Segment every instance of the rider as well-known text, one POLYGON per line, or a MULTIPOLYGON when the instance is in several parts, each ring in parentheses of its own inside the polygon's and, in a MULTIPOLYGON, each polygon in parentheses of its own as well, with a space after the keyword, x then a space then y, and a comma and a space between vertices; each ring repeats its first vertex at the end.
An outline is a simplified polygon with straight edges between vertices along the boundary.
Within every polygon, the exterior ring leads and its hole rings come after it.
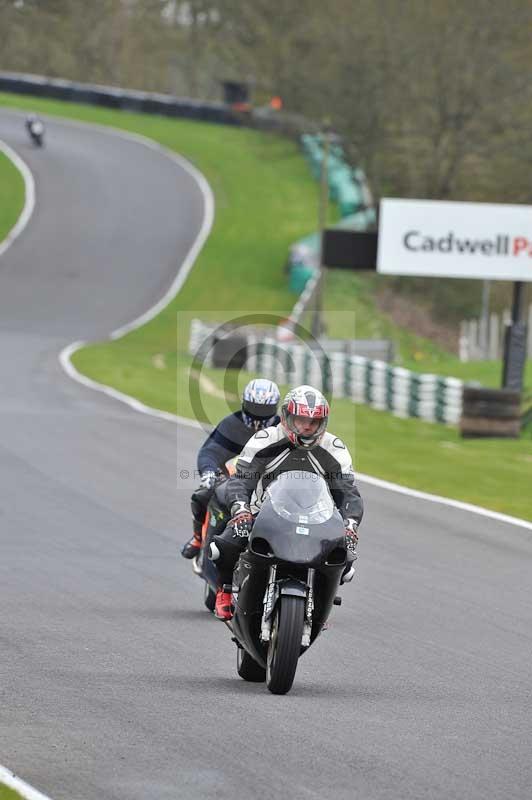
POLYGON ((240 553, 246 546, 256 513, 260 510, 267 486, 282 473, 294 470, 312 472, 322 475, 327 483, 333 499, 344 519, 347 551, 347 563, 342 576, 342 583, 350 581, 354 574, 353 562, 356 558, 357 532, 363 513, 363 503, 355 482, 351 456, 343 442, 331 433, 326 432, 330 407, 321 392, 308 385, 302 385, 290 391, 281 405, 281 425, 260 430, 249 440, 238 459, 236 475, 226 483, 226 497, 232 518, 223 533, 215 537, 209 555, 218 567, 220 580, 215 609, 216 616, 225 620, 231 619, 232 615, 230 584, 234 567, 240 553))
POLYGON ((42 126, 42 122, 36 114, 32 113, 26 117, 25 121, 25 125, 27 130, 31 135, 34 125, 38 124, 42 126))
POLYGON ((231 414, 222 419, 203 444, 198 454, 197 465, 201 483, 191 496, 191 505, 193 520, 193 536, 182 546, 181 553, 187 559, 193 559, 199 552, 201 545, 201 532, 208 504, 213 492, 219 475, 223 474, 227 475, 226 462, 239 454, 254 432, 272 426, 276 426, 280 422, 277 412, 280 396, 279 389, 274 382, 261 378, 250 381, 244 389, 241 410, 231 414))

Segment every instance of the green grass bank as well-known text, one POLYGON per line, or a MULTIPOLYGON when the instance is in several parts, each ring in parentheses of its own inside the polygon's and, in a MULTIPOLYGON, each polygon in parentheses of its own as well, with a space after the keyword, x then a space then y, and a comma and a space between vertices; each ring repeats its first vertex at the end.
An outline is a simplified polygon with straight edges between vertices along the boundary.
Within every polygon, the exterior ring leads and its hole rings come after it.
MULTIPOLYGON (((186 416, 196 416, 191 399, 190 357, 186 354, 186 336, 180 325, 192 311, 214 318, 220 314, 258 309, 286 314, 295 302, 282 269, 289 245, 314 228, 317 215, 317 187, 294 143, 253 131, 105 110, 66 103, 0 95, 0 104, 109 125, 143 134, 184 155, 207 177, 216 197, 216 218, 213 231, 180 294, 156 319, 120 340, 92 345, 74 355, 73 362, 82 373, 137 397, 149 405, 186 416)), ((343 437, 353 452, 357 470, 411 487, 455 498, 532 520, 532 439, 483 441, 461 440, 455 430, 414 420, 405 420, 344 401, 334 401, 330 428, 343 437)), ((395 328, 396 334, 402 337, 401 351, 403 366, 478 380, 489 385, 498 385, 500 364, 460 364, 456 358, 421 338, 395 328)), ((337 311, 355 311, 357 336, 384 335, 390 322, 376 310, 369 297, 356 287, 356 277, 349 275, 328 293, 325 302, 331 319, 338 319, 337 311), (382 325, 382 334, 375 332, 375 324, 382 325)), ((223 377, 217 371, 203 370, 212 389, 200 388, 207 416, 212 422, 228 411, 228 404, 213 393, 212 388, 223 391, 223 377)), ((528 363, 527 384, 532 386, 532 370, 528 363)))
POLYGON ((22 800, 22 796, 20 794, 4 784, 0 784, 0 800, 22 800))
POLYGON ((25 198, 25 192, 24 181, 21 174, 10 159, 2 152, 0 152, 0 241, 3 240, 16 223, 19 216, 23 209, 25 198))

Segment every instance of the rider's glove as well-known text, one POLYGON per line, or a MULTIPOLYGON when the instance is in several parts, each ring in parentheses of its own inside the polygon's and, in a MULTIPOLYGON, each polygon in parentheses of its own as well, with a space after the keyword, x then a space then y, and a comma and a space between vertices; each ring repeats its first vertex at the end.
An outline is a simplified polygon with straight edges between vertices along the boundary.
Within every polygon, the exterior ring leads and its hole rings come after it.
POLYGON ((358 542, 358 522, 353 518, 349 518, 345 520, 345 533, 346 547, 349 553, 351 553, 356 559, 356 550, 358 542))
POLYGON ((354 563, 358 558, 356 550, 358 542, 358 537, 357 532, 358 528, 358 524, 356 520, 352 518, 345 519, 345 540, 347 552, 347 563, 341 578, 340 584, 348 583, 353 579, 355 572, 354 563))
POLYGON ((232 519, 229 524, 230 524, 233 530, 233 536, 236 537, 249 538, 253 523, 253 517, 248 504, 242 501, 237 501, 232 505, 231 510, 232 519))
POLYGON ((213 488, 216 482, 217 478, 217 473, 211 470, 207 470, 201 474, 201 480, 200 478, 199 488, 202 489, 209 490, 213 488))

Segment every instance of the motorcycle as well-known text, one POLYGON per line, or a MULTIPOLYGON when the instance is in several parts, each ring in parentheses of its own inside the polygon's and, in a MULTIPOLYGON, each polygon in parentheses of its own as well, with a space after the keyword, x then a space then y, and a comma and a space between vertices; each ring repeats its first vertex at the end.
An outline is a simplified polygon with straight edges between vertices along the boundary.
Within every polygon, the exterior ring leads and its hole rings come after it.
POLYGON ((221 499, 220 492, 224 483, 220 482, 216 488, 209 503, 202 529, 202 543, 199 554, 192 561, 192 567, 195 574, 204 580, 204 605, 210 612, 214 613, 218 580, 217 569, 208 556, 209 548, 214 536, 222 533, 230 519, 228 512, 221 499))
POLYGON ((36 147, 42 147, 44 143, 44 123, 40 119, 36 118, 31 118, 26 121, 26 127, 32 141, 36 147))
POLYGON ((342 604, 337 592, 347 560, 344 522, 334 503, 324 479, 317 474, 299 471, 291 471, 280 475, 269 487, 251 532, 247 548, 240 556, 234 570, 232 590, 234 609, 233 619, 226 624, 231 628, 237 649, 237 672, 245 681, 264 682, 273 694, 284 694, 291 690, 300 656, 306 652, 323 630, 333 606, 342 604))

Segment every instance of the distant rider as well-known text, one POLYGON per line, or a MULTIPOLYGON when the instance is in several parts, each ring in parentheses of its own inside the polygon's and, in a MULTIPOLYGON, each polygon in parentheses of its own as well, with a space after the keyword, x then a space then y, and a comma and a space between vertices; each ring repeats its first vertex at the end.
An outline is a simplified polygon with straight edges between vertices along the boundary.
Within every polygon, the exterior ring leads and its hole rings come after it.
POLYGON ((321 392, 304 384, 287 393, 281 407, 281 425, 260 430, 247 443, 238 460, 236 474, 225 485, 227 504, 231 511, 232 518, 222 535, 215 536, 209 555, 218 568, 220 583, 216 599, 215 614, 226 621, 232 617, 231 593, 223 588, 232 582, 233 569, 240 553, 246 547, 255 516, 259 510, 267 488, 280 474, 290 471, 306 471, 321 475, 327 483, 333 499, 344 520, 348 556, 342 579, 344 583, 353 579, 358 537, 358 527, 363 515, 363 502, 355 482, 351 456, 344 443, 326 430, 329 414, 329 405, 321 392))
POLYGON ((26 128, 29 134, 30 133, 31 134, 32 129, 35 123, 39 121, 39 118, 34 114, 30 114, 26 117, 25 124, 26 128))
POLYGON ((225 417, 211 433, 200 449, 197 459, 197 466, 200 477, 199 485, 192 495, 191 502, 193 521, 193 536, 182 546, 181 553, 186 559, 191 559, 198 555, 201 544, 201 532, 208 504, 220 475, 227 475, 226 462, 239 455, 252 434, 265 428, 278 425, 280 420, 277 413, 280 396, 279 389, 275 383, 266 379, 255 379, 248 383, 243 393, 241 410, 225 417))
POLYGON ((35 114, 29 114, 25 121, 25 126, 27 131, 31 138, 41 138, 44 131, 44 125, 40 118, 35 114))

